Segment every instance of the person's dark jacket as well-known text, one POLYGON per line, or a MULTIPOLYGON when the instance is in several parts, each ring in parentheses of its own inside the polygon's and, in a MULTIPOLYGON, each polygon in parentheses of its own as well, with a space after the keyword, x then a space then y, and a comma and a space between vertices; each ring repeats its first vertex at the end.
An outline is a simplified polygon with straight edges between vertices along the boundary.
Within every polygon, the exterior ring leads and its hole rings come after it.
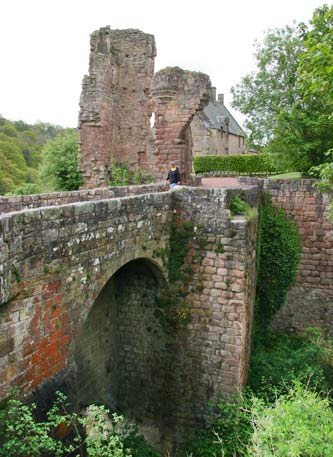
POLYGON ((177 168, 174 170, 170 169, 168 173, 167 180, 169 180, 170 184, 178 184, 176 183, 180 182, 180 173, 178 168, 177 168))

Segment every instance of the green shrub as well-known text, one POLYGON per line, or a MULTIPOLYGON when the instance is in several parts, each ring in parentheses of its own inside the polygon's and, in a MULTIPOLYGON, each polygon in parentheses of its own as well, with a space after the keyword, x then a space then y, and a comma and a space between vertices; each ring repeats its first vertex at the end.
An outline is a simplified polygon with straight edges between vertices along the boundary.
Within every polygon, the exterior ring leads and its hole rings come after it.
POLYGON ((17 457, 54 456, 59 457, 67 454, 72 449, 60 441, 55 439, 52 435, 58 423, 54 419, 43 422, 37 422, 34 417, 35 404, 29 405, 24 405, 21 401, 11 398, 2 404, 0 411, 0 456, 7 457, 17 457))
POLYGON ((69 407, 66 396, 60 392, 57 392, 57 398, 51 409, 46 414, 47 420, 38 422, 34 416, 36 408, 35 404, 25 404, 14 398, 10 398, 0 403, 0 457, 60 457, 79 456, 100 457, 159 457, 158 453, 152 448, 138 432, 137 428, 126 424, 123 417, 116 414, 110 415, 110 411, 103 406, 90 405, 84 416, 68 412, 69 407), (57 431, 66 428, 70 433, 65 441, 57 437, 57 431))
POLYGON ((40 193, 40 189, 38 185, 33 183, 26 183, 16 188, 13 193, 15 195, 27 195, 36 194, 40 193))
POLYGON ((248 384, 254 394, 270 402, 275 399, 277 394, 285 394, 292 383, 297 380, 319 392, 326 392, 332 389, 333 385, 333 344, 331 339, 324 338, 320 329, 307 329, 302 335, 290 335, 280 332, 266 331, 256 332, 251 359, 248 384))
POLYGON ((82 179, 78 169, 78 143, 76 130, 72 129, 68 129, 68 130, 60 134, 53 140, 47 142, 43 149, 43 160, 41 172, 41 176, 45 183, 52 186, 53 190, 60 191, 66 191, 77 190, 82 183, 82 179))
POLYGON ((122 163, 118 164, 115 160, 112 160, 110 171, 111 175, 111 178, 109 182, 109 186, 124 186, 133 184, 137 185, 150 183, 154 181, 154 177, 147 172, 143 172, 138 166, 134 172, 129 169, 127 164, 122 163))
POLYGON ((87 449, 87 455, 90 457, 132 457, 131 451, 124 445, 121 431, 118 430, 118 424, 122 424, 123 417, 116 414, 112 414, 112 423, 105 420, 111 411, 102 406, 90 405, 87 410, 87 418, 81 419, 81 423, 91 431, 87 436, 85 442, 87 449))
POLYGON ((333 453, 333 412, 330 407, 328 399, 322 399, 317 394, 307 390, 297 384, 287 395, 277 398, 273 406, 264 407, 262 402, 256 402, 252 410, 254 429, 252 444, 248 448, 248 456, 271 457, 331 457, 333 453))
MULTIPOLYGON (((258 174, 266 174, 278 172, 272 163, 268 155, 262 154, 244 154, 242 155, 218 156, 208 155, 210 156, 195 156, 193 162, 194 166, 194 170, 196 174, 212 172, 220 172, 224 171, 233 172, 237 174, 249 175, 258 174)), ((285 170, 278 170, 281 171, 285 170)))
POLYGON ((229 208, 232 213, 238 215, 242 215, 246 214, 246 213, 249 208, 249 207, 248 203, 239 197, 237 196, 236 196, 232 198, 229 208))
POLYGON ((213 457, 220 456, 229 457, 245 455, 246 447, 252 436, 251 417, 250 411, 251 401, 246 395, 239 395, 230 400, 220 399, 217 403, 212 406, 211 415, 213 412, 214 421, 206 424, 205 428, 200 430, 196 430, 193 438, 187 447, 188 455, 195 457, 213 457))
POLYGON ((300 260, 301 252, 301 241, 296 224, 288 220, 283 209, 273 207, 266 201, 261 207, 259 213, 259 230, 257 274, 256 305, 256 319, 261 323, 266 325, 285 302, 288 289, 295 280, 297 267, 300 260))

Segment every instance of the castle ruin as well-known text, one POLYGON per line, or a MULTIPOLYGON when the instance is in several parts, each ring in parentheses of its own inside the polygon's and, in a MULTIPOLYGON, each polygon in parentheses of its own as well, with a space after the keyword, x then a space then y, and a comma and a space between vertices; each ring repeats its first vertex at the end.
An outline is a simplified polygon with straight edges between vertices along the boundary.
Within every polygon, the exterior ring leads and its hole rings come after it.
POLYGON ((94 188, 108 185, 112 162, 125 163, 133 170, 138 167, 143 171, 148 171, 158 179, 165 178, 170 160, 174 160, 182 171, 182 183, 190 182, 192 162, 192 143, 190 125, 193 116, 208 103, 211 85, 209 77, 201 73, 185 71, 178 68, 168 68, 159 72, 154 77, 154 59, 156 52, 154 36, 135 30, 112 30, 107 26, 91 34, 89 75, 84 77, 80 102, 79 127, 79 167, 82 173, 85 188, 94 188))

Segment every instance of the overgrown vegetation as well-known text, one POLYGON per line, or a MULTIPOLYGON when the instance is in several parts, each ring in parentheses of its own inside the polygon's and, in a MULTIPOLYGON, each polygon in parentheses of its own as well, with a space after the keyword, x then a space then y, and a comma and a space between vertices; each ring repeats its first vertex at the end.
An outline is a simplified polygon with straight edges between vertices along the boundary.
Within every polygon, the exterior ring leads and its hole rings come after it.
POLYGON ((69 457, 82 457, 86 456, 93 457, 158 457, 159 455, 145 440, 138 432, 137 428, 127 423, 122 416, 115 414, 111 415, 109 410, 103 406, 90 405, 84 414, 69 413, 67 399, 65 395, 58 391, 56 401, 51 409, 47 413, 45 421, 38 421, 35 417, 36 404, 27 405, 13 397, 2 403, 0 411, 0 456, 7 457, 69 457))
POLYGON ((190 306, 186 299, 189 292, 188 285, 193 276, 194 272, 191 267, 187 267, 185 262, 190 250, 194 235, 194 224, 188 221, 182 222, 173 221, 171 225, 169 248, 167 252, 158 252, 156 255, 163 258, 168 265, 169 273, 170 289, 167 295, 157 297, 157 302, 156 317, 158 317, 163 327, 167 331, 174 330, 175 328, 185 324, 189 321, 191 311, 190 306))
POLYGON ((109 186, 124 186, 128 185, 133 184, 137 185, 150 183, 154 181, 154 177, 148 172, 144 172, 138 167, 133 171, 130 170, 127 164, 117 164, 115 160, 113 160, 110 168, 111 178, 109 182, 109 186))
POLYGON ((278 457, 329 456, 333 451, 333 436, 330 430, 333 413, 328 396, 332 387, 333 357, 333 341, 325 336, 317 329, 308 329, 303 335, 294 336, 265 330, 256 336, 256 343, 252 353, 248 387, 245 391, 228 400, 222 399, 210 406, 208 413, 213 419, 207 420, 204 427, 195 431, 191 442, 188 447, 189 454, 198 457, 270 456, 278 457), (301 398, 305 401, 302 407, 301 398), (304 435, 308 437, 304 442, 304 435))
POLYGON ((228 457, 246 455, 246 447, 252 436, 251 417, 249 413, 251 405, 250 397, 246 395, 237 395, 233 398, 226 399, 222 398, 210 406, 209 411, 213 418, 208 420, 204 428, 196 429, 187 450, 189 455, 197 457, 215 457, 219 456, 228 457))
POLYGON ((281 457, 330 457, 333 453, 333 413, 328 398, 322 398, 317 394, 296 383, 288 393, 277 398, 272 406, 267 406, 260 400, 255 401, 251 411, 253 426, 252 442, 248 446, 248 456, 281 457))
POLYGON ((295 223, 288 220, 283 210, 272 206, 266 198, 259 212, 259 219, 257 277, 256 306, 256 317, 260 325, 267 325, 271 318, 284 303, 286 298, 287 291, 295 279, 296 271, 301 255, 301 243, 299 234, 295 223))
POLYGON ((269 156, 265 154, 244 154, 242 155, 218 156, 211 155, 207 156, 196 156, 193 158, 194 170, 196 174, 215 172, 232 172, 236 174, 249 175, 264 174, 268 174, 285 171, 284 169, 274 166, 269 156))
POLYGON ((249 204, 241 197, 243 196, 234 196, 231 201, 229 207, 232 216, 237 215, 242 215, 246 216, 247 219, 250 219, 256 216, 257 212, 255 208, 251 208, 249 204))
POLYGON ((333 388, 333 364, 331 358, 333 354, 333 341, 329 338, 325 337, 324 332, 319 329, 308 328, 302 334, 292 335, 282 332, 275 332, 271 330, 257 328, 254 337, 254 345, 251 357, 251 366, 248 383, 251 390, 255 395, 269 402, 274 401, 277 394, 287 394, 294 381, 296 380, 319 393, 328 392, 333 388))

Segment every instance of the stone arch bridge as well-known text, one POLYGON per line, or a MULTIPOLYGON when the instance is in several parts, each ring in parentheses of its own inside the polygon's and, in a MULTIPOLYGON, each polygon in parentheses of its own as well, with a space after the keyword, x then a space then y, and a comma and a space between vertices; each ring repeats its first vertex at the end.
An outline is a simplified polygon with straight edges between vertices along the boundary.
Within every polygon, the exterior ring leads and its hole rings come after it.
MULTIPOLYGON (((180 424, 191 423, 200 418, 208 401, 220 391, 232 393, 245 383, 248 363, 250 332, 255 282, 256 218, 248 221, 243 217, 232 218, 227 206, 231 196, 241 189, 228 190, 182 187, 174 191, 166 191, 163 184, 122 188, 112 188, 5 199, 0 202, 4 212, 0 218, 1 284, 0 371, 1 399, 5 398, 11 387, 18 386, 22 393, 48 399, 56 389, 65 390, 77 404, 102 403, 136 418, 151 420, 167 427, 169 422, 180 424), (172 328, 165 328, 157 300, 171 296, 175 285, 169 283, 168 254, 177 255, 171 241, 173 224, 181 225, 191 222, 190 247, 182 268, 189 271, 183 303, 189 313, 186 322, 182 322, 182 313, 172 328), (204 241, 199 252, 193 249, 200 229, 204 241)), ((242 192, 256 205, 256 187, 248 187, 242 192)))

